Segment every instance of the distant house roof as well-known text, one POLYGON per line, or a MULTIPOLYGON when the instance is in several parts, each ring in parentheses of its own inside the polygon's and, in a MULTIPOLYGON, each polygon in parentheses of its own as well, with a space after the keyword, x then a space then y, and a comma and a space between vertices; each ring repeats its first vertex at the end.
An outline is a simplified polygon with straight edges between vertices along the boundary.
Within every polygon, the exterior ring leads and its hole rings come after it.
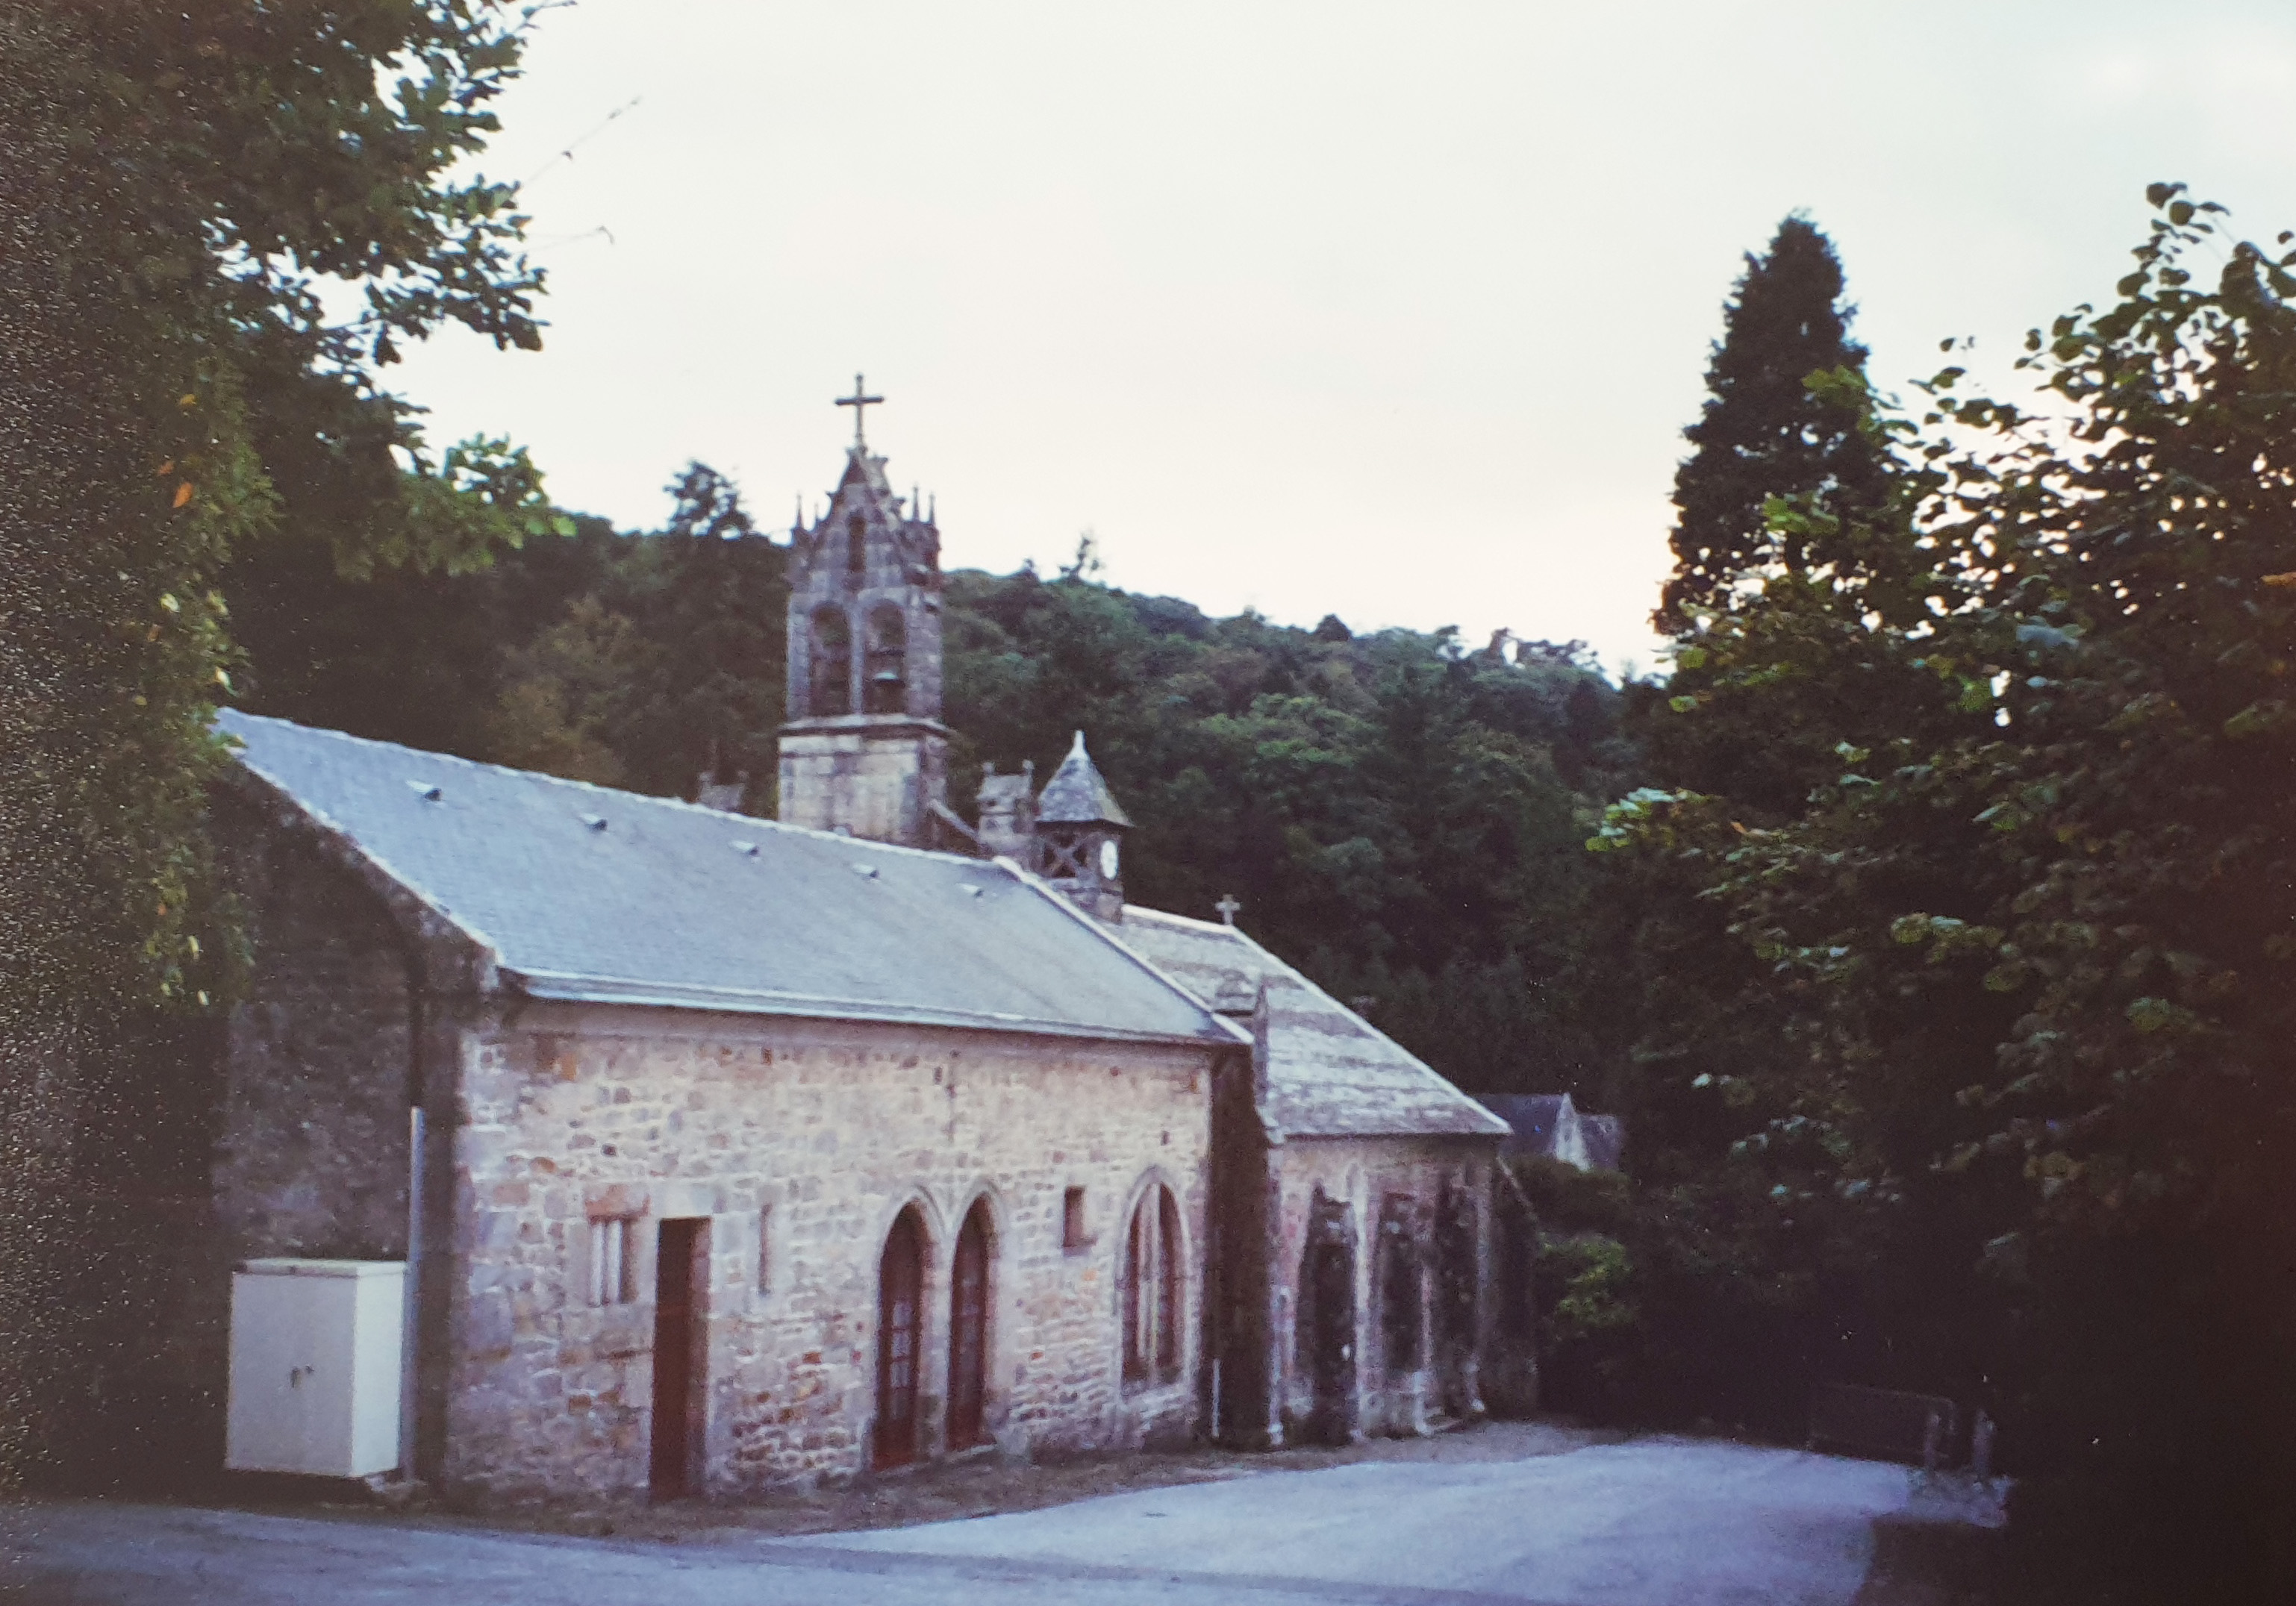
POLYGON ((1267 1033, 1266 1061, 1267 1116, 1289 1136, 1505 1135, 1507 1125, 1235 927, 1128 905, 1117 936, 1196 995, 1232 1016, 1255 1013, 1264 993, 1267 1033))
POLYGON ((534 997, 1003 1029, 1084 1037, 1239 1045, 1241 1034, 1120 946, 1060 895, 1013 869, 983 860, 892 847, 228 711, 217 725, 244 746, 238 763, 488 950, 506 985, 534 997))
POLYGON ((1511 1136, 1503 1148, 1504 1154, 1554 1152, 1557 1137, 1574 1112, 1569 1094, 1551 1095, 1486 1095, 1482 1102, 1511 1127, 1511 1136))
POLYGON ((1086 752, 1084 733, 1078 730, 1070 750, 1042 790, 1036 801, 1036 817, 1040 823, 1108 823, 1128 828, 1132 824, 1086 752))
POLYGON ((1508 1123, 1513 1132, 1500 1150, 1503 1156, 1543 1155, 1587 1169, 1619 1170, 1623 1155, 1624 1121, 1617 1115, 1590 1114, 1577 1110, 1570 1094, 1546 1095, 1485 1095, 1482 1102, 1508 1123))

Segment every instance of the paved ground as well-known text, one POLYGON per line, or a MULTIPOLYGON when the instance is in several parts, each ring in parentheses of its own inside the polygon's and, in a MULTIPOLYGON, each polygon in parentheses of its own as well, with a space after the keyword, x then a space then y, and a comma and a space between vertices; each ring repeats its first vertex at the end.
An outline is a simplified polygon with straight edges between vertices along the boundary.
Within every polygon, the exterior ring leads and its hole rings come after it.
POLYGON ((1931 1498, 1905 1468, 1719 1442, 1648 1438, 1518 1460, 1380 1461, 1200 1481, 965 1521, 793 1537, 720 1529, 676 1541, 505 1533, 434 1521, 362 1520, 97 1502, 40 1502, 0 1517, 0 1600, 94 1606, 259 1606, 323 1602, 363 1606, 446 1602, 459 1606, 775 1606, 801 1602, 936 1606, 1200 1606, 1309 1600, 1494 1606, 1720 1606, 1728 1602, 1849 1606, 1866 1580, 1876 1520, 1895 1520, 1931 1498))

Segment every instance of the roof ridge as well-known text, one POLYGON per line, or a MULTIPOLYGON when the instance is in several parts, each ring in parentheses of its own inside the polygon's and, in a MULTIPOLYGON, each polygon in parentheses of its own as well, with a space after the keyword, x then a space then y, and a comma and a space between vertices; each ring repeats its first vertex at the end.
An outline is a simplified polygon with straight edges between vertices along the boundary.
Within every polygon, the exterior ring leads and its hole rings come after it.
POLYGON ((1120 939, 1111 926, 1079 908, 1072 898, 1013 860, 1001 855, 995 860, 1031 889, 1054 901, 1062 910, 1093 930, 1104 942, 1113 947, 1168 990, 1179 996, 1207 1018, 1214 1020, 1246 1044, 1250 1039, 1205 1000, 1163 971, 1156 963, 1120 939))
POLYGON ((1152 922, 1163 922, 1207 931, 1232 933, 1241 938, 1243 934, 1240 929, 1223 922, 1205 921, 1175 913, 1128 903, 1124 906, 1124 919, 1128 920, 1143 915, 1149 917, 1152 922))
MULTIPOLYGON (((1443 1091, 1483 1112, 1492 1119, 1504 1121, 1478 1100, 1393 1037, 1241 929, 1223 923, 1218 926, 1160 911, 1143 911, 1163 918, 1222 931, 1261 955, 1274 971, 1282 971, 1285 979, 1321 999, 1395 1053, 1413 1073, 1423 1078, 1431 1079, 1443 1091)), ((1264 971, 1259 983, 1264 991, 1268 977, 1264 971)))
POLYGON ((583 792, 710 815, 733 823, 898 854, 918 855, 936 859, 991 864, 971 856, 882 841, 788 823, 778 820, 714 808, 679 798, 644 793, 559 775, 365 736, 331 727, 311 725, 277 717, 250 713, 234 707, 217 710, 236 719, 252 720, 361 746, 390 750, 421 760, 439 761, 470 769, 576 789, 583 792))

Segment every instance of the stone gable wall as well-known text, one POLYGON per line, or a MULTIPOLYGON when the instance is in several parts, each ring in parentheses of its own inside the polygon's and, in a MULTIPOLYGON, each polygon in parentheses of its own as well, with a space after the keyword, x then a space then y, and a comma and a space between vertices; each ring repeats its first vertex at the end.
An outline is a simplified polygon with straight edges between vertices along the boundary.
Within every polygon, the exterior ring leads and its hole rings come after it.
POLYGON ((1292 1139, 1269 1152, 1278 1219, 1273 1240, 1274 1314, 1277 1408, 1287 1438, 1308 1436, 1316 1419, 1313 1381, 1302 1365, 1299 1328, 1302 1309, 1300 1274, 1320 1195, 1326 1215, 1343 1209, 1353 1246, 1353 1389, 1345 1427, 1354 1436, 1423 1432, 1439 1415, 1464 1418, 1482 1413, 1479 1376, 1492 1342, 1491 1195, 1497 1138, 1384 1137, 1353 1139, 1292 1139), (1419 1267, 1418 1353, 1406 1357, 1388 1355, 1380 1250, 1381 1226, 1390 1217, 1404 1225, 1419 1267), (1447 1182, 1451 1197, 1467 1214, 1474 1309, 1464 1333, 1447 1347, 1436 1215, 1447 1182))
POLYGON ((664 1218, 709 1218, 704 1487, 719 1495, 863 1473, 874 1405, 879 1256, 896 1216, 914 1202, 927 1225, 921 1404, 926 1458, 944 1451, 951 1260, 964 1214, 985 1197, 993 1218, 986 1428, 1008 1452, 1040 1454, 1125 1446, 1193 1432, 1213 1051, 556 1004, 525 1011, 511 1029, 467 1033, 454 1159, 455 1266, 442 1474, 450 1489, 480 1499, 636 1492, 646 1487, 651 1429, 654 1251, 664 1218), (1188 1240, 1181 1381, 1138 1389, 1121 1382, 1118 1311, 1126 1209, 1152 1176, 1174 1188, 1188 1240), (638 1300, 602 1309, 588 1303, 589 1219, 634 1216, 638 1300), (1063 1247, 1063 1191, 1086 1190, 1087 1247, 1063 1247))
POLYGON ((231 1013, 226 1057, 228 1069, 213 1174, 217 1214, 233 1258, 287 1255, 378 1259, 403 1258, 407 1250, 415 1005, 407 949, 384 905, 351 871, 329 860, 306 832, 251 830, 242 805, 225 803, 226 871, 244 907, 255 963, 246 995, 231 1013))
POLYGON ((234 783, 215 790, 210 817, 222 881, 239 899, 253 957, 244 993, 225 1020, 155 1032, 123 1069, 143 1086, 122 1096, 94 1138, 110 1150, 100 1182, 113 1257, 83 1307, 102 1312, 108 1329, 86 1364, 96 1416, 77 1436, 99 1442, 126 1487, 207 1489, 224 1456, 232 1271, 239 1260, 275 1255, 393 1260, 406 1256, 410 1227, 411 1120, 422 1006, 400 919, 324 833, 308 828, 260 786, 234 783))

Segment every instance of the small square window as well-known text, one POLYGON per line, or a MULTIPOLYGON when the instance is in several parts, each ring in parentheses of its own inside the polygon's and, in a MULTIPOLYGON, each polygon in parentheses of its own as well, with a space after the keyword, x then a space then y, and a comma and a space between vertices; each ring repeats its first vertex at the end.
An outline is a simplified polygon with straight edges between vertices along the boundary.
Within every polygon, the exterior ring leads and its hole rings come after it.
POLYGON ((589 1221, 588 1299, 593 1307, 624 1305, 636 1301, 635 1217, 601 1217, 589 1221))
POLYGON ((1070 1187, 1065 1190, 1063 1203, 1063 1247, 1071 1251, 1089 1247, 1089 1239, 1086 1231, 1085 1189, 1081 1187, 1070 1187))

